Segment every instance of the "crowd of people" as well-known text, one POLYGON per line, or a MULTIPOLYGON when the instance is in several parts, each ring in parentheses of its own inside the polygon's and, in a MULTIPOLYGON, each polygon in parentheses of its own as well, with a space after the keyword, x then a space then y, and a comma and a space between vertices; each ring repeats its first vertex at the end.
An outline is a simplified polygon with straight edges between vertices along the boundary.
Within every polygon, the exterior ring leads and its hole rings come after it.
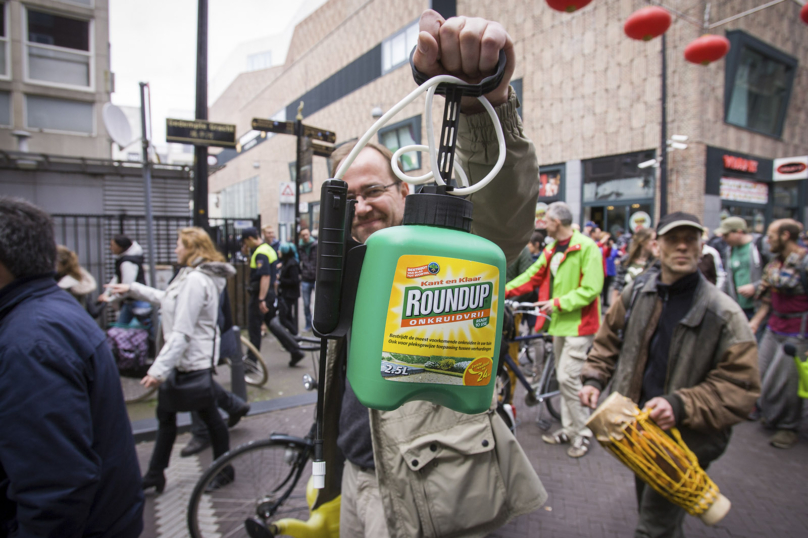
MULTIPOLYGON (((431 76, 447 73, 469 78, 492 71, 502 50, 507 60, 503 82, 486 96, 497 114, 508 151, 495 187, 475 193, 472 232, 498 244, 509 263, 506 297, 529 297, 551 320, 537 328, 552 335, 561 399, 561 428, 542 437, 550 445, 565 445, 570 458, 586 456, 593 438, 586 419, 609 387, 636 402, 664 431, 676 426, 705 469, 726 450, 733 424, 757 416, 776 431, 770 443, 779 449, 794 446, 802 413, 794 362, 783 347, 792 343, 802 356, 807 350, 808 299, 807 252, 800 240, 801 224, 786 218, 772 222, 764 240, 749 233, 744 219, 727 218, 716 233, 722 239, 707 246, 699 218, 679 211, 662 216, 656 227, 606 233, 593 221, 578 230, 571 209, 561 201, 548 206, 541 230, 534 223, 539 171, 535 148, 522 127, 516 94, 509 84, 517 60, 512 40, 499 23, 462 17, 446 20, 430 9, 423 15, 413 61, 418 70, 431 76)), ((175 251, 179 270, 163 292, 145 284, 141 246, 122 235, 112 239, 116 273, 99 300, 119 309, 118 323, 134 323, 157 306, 164 342, 141 384, 159 388, 157 410, 159 428, 150 463, 142 480, 114 361, 104 335, 86 311, 95 284, 70 251, 56 247, 50 216, 26 201, 0 197, 0 536, 138 536, 143 528, 143 489, 162 491, 176 432, 176 412, 194 411, 199 436, 206 435, 216 457, 229 449, 228 429, 216 407, 228 408, 232 424, 250 409, 216 384, 211 374, 229 325, 222 318, 226 280, 234 274, 202 228, 181 229, 175 251)), ((548 497, 536 468, 496 413, 468 415, 418 400, 386 412, 365 408, 345 377, 346 341, 330 341, 324 387, 323 450, 329 471, 315 502, 319 505, 341 495, 340 534, 347 537, 485 536, 515 517, 538 509, 548 497)), ((290 368, 304 357, 297 343, 296 302, 303 295, 305 330, 311 330, 311 296, 315 286, 317 243, 302 229, 298 245, 276 242, 272 227, 242 229, 242 241, 250 269, 249 337, 259 350, 264 323, 290 355, 290 368)), ((356 201, 351 233, 362 244, 378 230, 401 225, 410 187, 392 173, 390 150, 370 142, 344 173, 349 199, 356 201)), ((474 183, 493 169, 498 155, 496 130, 476 99, 462 98, 456 158, 474 183)), ((636 483, 639 514, 636 536, 680 536, 685 512, 638 479, 636 483)), ((226 468, 208 487, 220 489, 239 477, 226 468)), ((349 142, 331 156, 334 171, 354 146, 349 142)))

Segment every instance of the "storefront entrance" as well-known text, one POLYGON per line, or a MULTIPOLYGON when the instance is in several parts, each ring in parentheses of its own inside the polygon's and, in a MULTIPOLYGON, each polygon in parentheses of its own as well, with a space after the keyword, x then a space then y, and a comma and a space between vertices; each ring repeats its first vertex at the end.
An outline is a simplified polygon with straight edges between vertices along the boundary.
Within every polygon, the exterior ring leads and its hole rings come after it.
POLYGON ((805 181, 775 181, 773 177, 772 160, 707 146, 707 164, 706 195, 719 195, 721 205, 720 216, 721 220, 729 216, 738 216, 743 218, 752 232, 762 234, 773 220, 784 218, 791 218, 799 221, 803 220, 803 208, 806 204, 807 195, 805 181))
POLYGON ((655 158, 655 152, 650 150, 641 152, 611 156, 583 161, 584 179, 582 193, 583 216, 581 226, 588 221, 592 221, 605 231, 613 235, 618 228, 631 234, 639 228, 649 228, 655 225, 653 214, 653 203, 655 191, 655 168, 646 166, 640 169, 639 164, 647 162, 655 158))
POLYGON ((633 234, 637 229, 644 228, 648 228, 654 225, 650 216, 652 211, 650 203, 635 203, 628 204, 601 206, 588 206, 584 208, 584 222, 591 221, 595 222, 602 230, 614 235, 618 228, 633 234))

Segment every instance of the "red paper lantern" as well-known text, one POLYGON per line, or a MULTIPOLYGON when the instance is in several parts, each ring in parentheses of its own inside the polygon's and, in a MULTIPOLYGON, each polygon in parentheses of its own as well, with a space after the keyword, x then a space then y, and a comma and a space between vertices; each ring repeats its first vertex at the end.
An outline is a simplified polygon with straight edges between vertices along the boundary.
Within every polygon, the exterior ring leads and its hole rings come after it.
POLYGON ((800 16, 802 20, 805 24, 808 24, 808 3, 806 3, 802 8, 800 12, 800 16))
POLYGON ((657 6, 648 6, 640 9, 632 14, 627 20, 624 25, 624 31, 627 36, 633 39, 639 40, 648 41, 663 34, 671 26, 671 17, 667 10, 657 6))
POLYGON ((559 11, 571 13, 588 5, 593 0, 546 0, 547 4, 553 9, 559 11))
POLYGON ((692 63, 706 65, 722 58, 727 54, 730 48, 730 43, 728 39, 722 36, 714 35, 703 35, 692 42, 685 48, 684 55, 686 60, 692 63))

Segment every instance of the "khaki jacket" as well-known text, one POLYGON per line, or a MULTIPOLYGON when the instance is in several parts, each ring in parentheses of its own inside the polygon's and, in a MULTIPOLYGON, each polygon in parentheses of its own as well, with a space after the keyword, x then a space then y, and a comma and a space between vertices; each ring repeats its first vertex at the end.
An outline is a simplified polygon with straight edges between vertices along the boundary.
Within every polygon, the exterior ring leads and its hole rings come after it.
MULTIPOLYGON (((389 531, 392 538, 484 536, 516 516, 533 511, 543 505, 547 495, 533 467, 516 440, 494 411, 469 416, 425 401, 415 401, 389 412, 369 410, 376 472, 389 531)), ((517 112, 518 102, 512 90, 509 101, 496 109, 505 135, 508 153, 503 169, 488 187, 469 197, 474 204, 472 232, 493 241, 502 248, 509 263, 516 259, 532 233, 538 189, 538 164, 532 142, 525 137, 517 112)), ((487 114, 460 117, 457 155, 472 184, 484 177, 496 161, 498 152, 493 126, 487 114)), ((340 350, 342 342, 329 347, 324 429, 326 461, 332 470, 339 459, 336 437, 337 419, 342 398, 340 350)), ((325 492, 318 497, 318 504, 329 499, 328 489, 338 488, 337 473, 329 473, 325 492)))
MULTIPOLYGON (((695 292, 693 305, 674 331, 669 358, 665 392, 677 415, 677 425, 685 441, 698 457, 703 466, 721 455, 728 444, 732 426, 746 418, 760 392, 756 342, 744 314, 734 301, 711 284, 702 276, 695 292)), ((611 380, 613 389, 638 403, 648 355, 649 344, 660 318, 662 302, 657 292, 659 269, 650 269, 647 278, 639 277, 623 290, 621 300, 611 305, 581 372, 583 382, 603 389, 611 380), (626 312, 633 298, 634 302, 627 324, 624 328, 626 312), (635 296, 633 292, 635 285, 643 286, 635 296)))

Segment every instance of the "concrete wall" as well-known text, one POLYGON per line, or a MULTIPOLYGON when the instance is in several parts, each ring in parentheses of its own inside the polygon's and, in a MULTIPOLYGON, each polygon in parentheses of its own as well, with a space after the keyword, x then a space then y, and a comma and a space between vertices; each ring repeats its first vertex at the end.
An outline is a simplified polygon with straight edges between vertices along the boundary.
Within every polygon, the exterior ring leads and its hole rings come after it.
POLYGON ((29 148, 31 152, 48 154, 95 158, 111 158, 111 140, 106 132, 102 119, 102 105, 110 101, 109 15, 108 0, 94 0, 94 7, 54 0, 27 0, 24 4, 18 0, 6 0, 11 52, 11 80, 0 80, 0 91, 11 91, 13 127, 0 127, 0 150, 17 150, 17 143, 10 133, 19 128, 33 134, 29 141, 29 148), (23 77, 25 48, 24 43, 23 12, 24 6, 69 17, 92 20, 95 82, 94 88, 88 91, 55 87, 36 83, 24 82, 23 77), (94 119, 95 131, 92 135, 45 132, 25 127, 25 95, 45 96, 94 103, 95 115, 94 119))

